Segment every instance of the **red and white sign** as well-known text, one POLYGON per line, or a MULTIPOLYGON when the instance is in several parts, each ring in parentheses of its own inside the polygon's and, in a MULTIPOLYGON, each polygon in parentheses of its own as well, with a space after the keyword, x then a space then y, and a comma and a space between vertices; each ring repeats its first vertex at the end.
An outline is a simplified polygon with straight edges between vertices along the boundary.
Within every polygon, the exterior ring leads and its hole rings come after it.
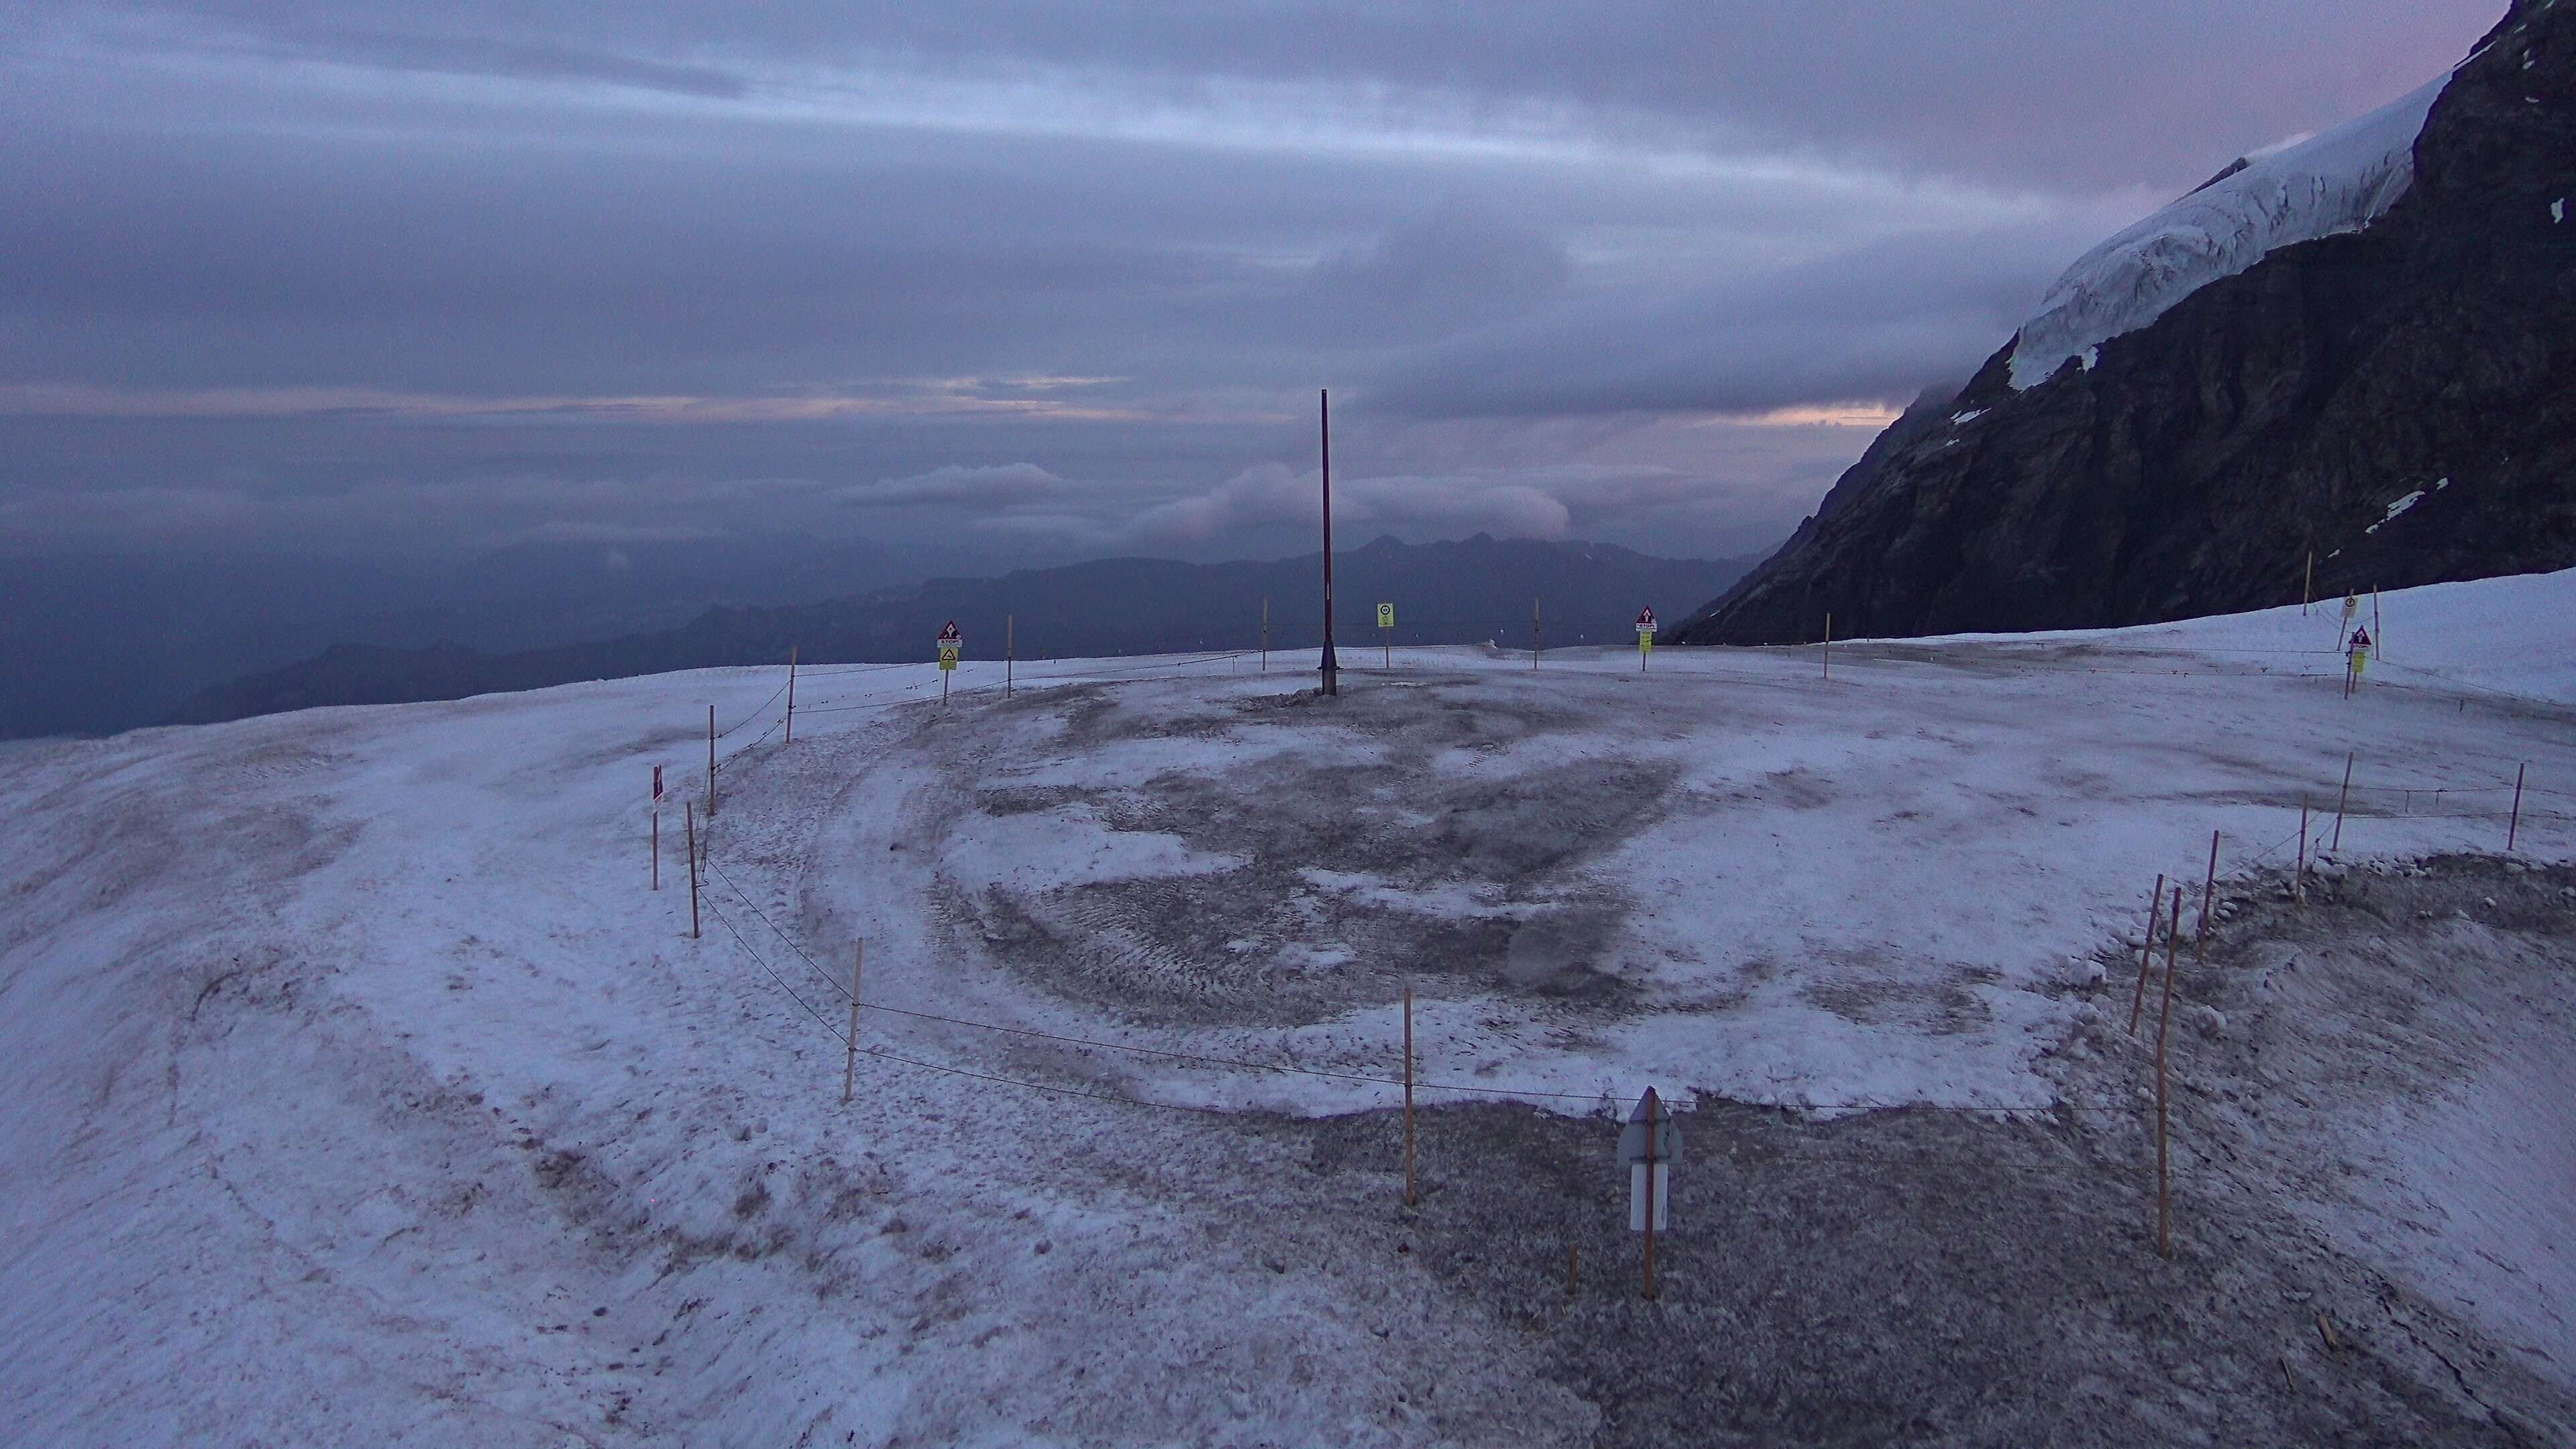
POLYGON ((1636 630, 1641 634, 1651 634, 1656 631, 1657 623, 1654 611, 1649 607, 1642 610, 1636 621, 1636 630))
POLYGON ((956 622, 952 619, 945 624, 939 633, 937 641, 941 646, 956 646, 962 643, 962 635, 956 622))

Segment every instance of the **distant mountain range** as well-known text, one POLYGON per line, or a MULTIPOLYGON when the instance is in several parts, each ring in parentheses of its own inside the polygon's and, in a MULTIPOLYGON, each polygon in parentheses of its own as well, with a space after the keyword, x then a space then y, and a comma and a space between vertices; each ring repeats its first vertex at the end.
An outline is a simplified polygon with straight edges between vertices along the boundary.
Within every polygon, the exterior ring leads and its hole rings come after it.
POLYGON ((2576 4, 2521 0, 2456 70, 2409 96, 2295 147, 2235 162, 2190 195, 2105 242, 2069 269, 2034 318, 1963 388, 1929 390, 1856 463, 1778 553, 1674 632, 1680 642, 1758 644, 1838 637, 2126 625, 2296 602, 2309 579, 2321 595, 2563 568, 2576 562, 2576 4))
MULTIPOLYGON (((212 722, 317 706, 416 702, 713 666, 784 663, 792 649, 807 663, 928 661, 938 629, 953 618, 965 634, 968 658, 1001 658, 1008 625, 1019 658, 1080 657, 1260 647, 1267 601, 1269 647, 1278 652, 1315 649, 1321 638, 1321 553, 1276 561, 1204 565, 1144 558, 1110 559, 981 579, 947 578, 809 606, 709 609, 679 628, 513 652, 487 653, 446 641, 415 649, 337 643, 313 658, 202 690, 169 717, 170 724, 212 722)), ((1667 560, 1608 545, 1495 539, 1481 534, 1467 540, 1408 545, 1388 536, 1336 555, 1336 633, 1343 648, 1377 646, 1376 605, 1395 604, 1397 644, 1530 643, 1535 600, 1548 646, 1632 641, 1634 615, 1650 605, 1670 618, 1726 589, 1753 560, 1667 560)))

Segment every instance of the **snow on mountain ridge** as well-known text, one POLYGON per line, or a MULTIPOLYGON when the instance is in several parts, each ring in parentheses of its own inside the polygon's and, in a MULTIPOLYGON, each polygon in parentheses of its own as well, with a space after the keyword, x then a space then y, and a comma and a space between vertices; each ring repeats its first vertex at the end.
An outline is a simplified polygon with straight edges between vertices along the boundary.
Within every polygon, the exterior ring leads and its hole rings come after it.
POLYGON ((2448 71, 2403 98, 2297 144, 2257 157, 2108 239, 2076 261, 2050 288, 2039 311, 2017 333, 2010 364, 2012 387, 2024 390, 2050 378, 2070 358, 2091 366, 2090 351, 2106 340, 2145 327, 2200 287, 2249 268, 2273 251, 2305 240, 2362 229, 2388 211, 2413 180, 2413 150, 2434 101, 2452 77, 2448 71))

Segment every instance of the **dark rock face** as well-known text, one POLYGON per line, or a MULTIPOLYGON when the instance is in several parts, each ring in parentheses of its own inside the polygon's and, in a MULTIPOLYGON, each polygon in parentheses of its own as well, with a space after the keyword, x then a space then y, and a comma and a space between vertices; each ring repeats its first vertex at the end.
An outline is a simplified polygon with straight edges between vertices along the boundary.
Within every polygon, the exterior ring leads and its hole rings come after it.
POLYGON ((2009 345, 1952 398, 1929 393, 1884 434, 1775 556, 1675 631, 1680 643, 1788 643, 1817 638, 1830 611, 1836 637, 2126 625, 2297 602, 2311 551, 2318 595, 2576 566, 2576 0, 2520 0, 2442 92, 2417 143, 2412 187, 2368 229, 2284 247, 2247 270, 2199 289, 2147 327, 2104 342, 2090 370, 2073 363, 2024 393, 2008 385, 2009 345), (2393 517, 2389 506, 2421 489, 2423 497, 2393 517))

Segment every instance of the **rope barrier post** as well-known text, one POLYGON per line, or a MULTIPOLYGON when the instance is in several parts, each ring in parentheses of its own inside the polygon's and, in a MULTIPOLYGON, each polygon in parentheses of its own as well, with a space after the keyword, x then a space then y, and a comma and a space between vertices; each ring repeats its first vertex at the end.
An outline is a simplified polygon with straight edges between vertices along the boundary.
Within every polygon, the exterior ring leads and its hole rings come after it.
POLYGON ((1006 614, 1006 665, 1005 696, 1010 698, 1014 689, 1015 663, 1015 614, 1006 614))
POLYGON ((1829 610, 1824 616, 1822 656, 1823 660, 1823 677, 1830 681, 1830 648, 1832 639, 1831 616, 1829 610))
POLYGON ((1266 673, 1266 658, 1268 650, 1269 628, 1269 599, 1265 596, 1261 599, 1259 648, 1260 660, 1260 672, 1266 673))
POLYGON ((2340 835, 2346 813, 2354 761, 2354 752, 2348 752, 2347 763, 2339 796, 2337 816, 2330 846, 2330 852, 2340 852, 2340 835))
POLYGON ((2214 880, 2220 840, 2220 832, 2213 831, 2208 872, 2205 882, 2203 907, 2196 932, 2196 970, 2206 965, 2206 945, 2214 899, 2214 880))
POLYGON ((1415 1185, 1415 1136, 1413 1103, 1414 1059, 1412 1022, 1413 1010, 1412 990, 1409 985, 1405 988, 1403 1006, 1404 1102, 1404 1205, 1409 1208, 1417 1205, 1415 1185))
POLYGON ((2514 852, 2518 831, 2519 806, 2523 793, 2525 773, 2528 763, 2518 764, 2508 832, 2507 853, 2514 852))
POLYGON ((1543 651, 1543 640, 1540 596, 1533 595, 1533 646, 1532 667, 1534 671, 1539 668, 1540 656, 1543 651))
POLYGON ((2143 992, 2151 973, 2155 934, 2162 912, 2165 876, 2159 872, 2150 896, 2150 917, 2146 929, 2137 981, 2133 996, 2133 1007, 2128 1029, 2130 1035, 2135 1036, 2143 1005, 2143 992))
POLYGON ((792 645, 786 693, 786 706, 783 744, 792 744, 795 684, 796 680, 798 651, 792 645))
POLYGON ((854 942, 854 957, 850 1020, 845 1065, 845 1076, 842 1103, 847 1106, 853 1098, 855 1065, 860 1019, 864 942, 854 942))
POLYGON ((2172 997, 2175 939, 2178 935, 2178 921, 2183 902, 2183 888, 2177 883, 2173 897, 2173 914, 2177 929, 2169 937, 2156 1042, 2156 1066, 2157 1076, 2156 1109, 2158 1220, 2157 1234, 2159 1256, 2171 1258, 2169 1174, 2167 1041, 2172 997))
POLYGON ((708 752, 706 812, 711 822, 716 811, 717 736, 716 727, 716 707, 711 703, 708 708, 708 752))
POLYGON ((2294 873, 2293 903, 2304 904, 2304 880, 2308 850, 2309 822, 2310 808, 2307 799, 2302 799, 2297 862, 2294 873))
POLYGON ((2384 660, 2384 640, 2380 609, 2380 591, 2378 585, 2374 584, 2372 596, 2372 607, 2373 619, 2370 657, 2374 660, 2384 660))
POLYGON ((700 937, 699 879, 698 862, 694 825, 694 802, 684 802, 685 821, 687 833, 685 844, 690 866, 690 893, 692 917, 692 940, 700 937))
POLYGON ((1645 1092, 1646 1120, 1646 1156, 1644 1178, 1643 1298, 1650 1302, 1656 1298, 1654 1259, 1656 1208, 1655 1193, 1657 1136, 1659 1123, 1660 1102, 1655 1089, 1650 1085, 1645 1092))
POLYGON ((2312 595, 2314 555, 2312 548, 2307 555, 2306 570, 2303 577, 2302 600, 2302 616, 2305 617, 2309 612, 2312 595))

